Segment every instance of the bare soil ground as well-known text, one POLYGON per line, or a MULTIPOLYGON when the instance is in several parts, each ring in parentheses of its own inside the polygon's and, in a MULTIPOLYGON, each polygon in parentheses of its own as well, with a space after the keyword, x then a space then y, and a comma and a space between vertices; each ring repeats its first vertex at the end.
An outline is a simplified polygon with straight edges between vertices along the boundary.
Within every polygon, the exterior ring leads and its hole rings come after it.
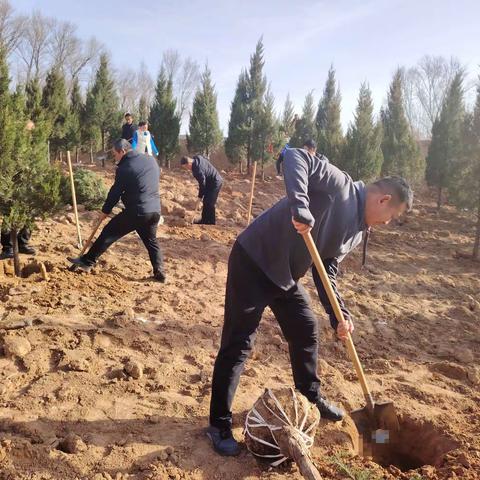
MULTIPOLYGON (((65 210, 51 220, 40 222, 31 243, 38 248, 37 260, 45 262, 51 279, 44 281, 35 263, 26 266, 26 279, 13 279, 9 260, 0 264, 0 479, 121 479, 154 479, 233 480, 301 478, 294 464, 273 469, 252 457, 245 449, 238 458, 222 458, 214 454, 204 434, 208 413, 211 372, 221 333, 227 261, 231 246, 245 222, 249 182, 243 176, 229 174, 219 200, 219 223, 215 227, 190 226, 188 217, 195 202, 196 188, 192 178, 179 172, 164 172, 161 183, 165 222, 157 231, 166 259, 167 284, 149 281, 150 267, 144 246, 133 233, 108 250, 92 275, 67 271, 66 256, 78 252, 72 212, 65 210)), ((431 198, 425 193, 404 223, 373 232, 367 269, 360 269, 360 250, 345 260, 339 284, 356 320, 355 341, 376 398, 393 399, 401 416, 404 435, 393 462, 398 465, 383 467, 367 459, 354 456, 344 424, 320 423, 313 451, 313 458, 324 479, 480 479, 480 333, 480 264, 454 257, 455 250, 470 248, 472 219, 447 207, 437 216, 431 198)), ((235 402, 235 435, 241 439, 244 417, 266 386, 276 387, 292 383, 286 344, 272 314, 267 311, 261 324, 254 355, 248 362, 235 402)), ((322 330, 320 369, 326 396, 350 410, 364 405, 361 390, 342 344, 336 341, 314 292, 311 278, 305 278, 322 330)), ((283 195, 282 180, 258 183, 254 211, 256 215, 283 195)), ((80 212, 84 238, 93 226, 94 212, 80 212)), ((111 172, 105 174, 107 184, 112 178, 111 172)))

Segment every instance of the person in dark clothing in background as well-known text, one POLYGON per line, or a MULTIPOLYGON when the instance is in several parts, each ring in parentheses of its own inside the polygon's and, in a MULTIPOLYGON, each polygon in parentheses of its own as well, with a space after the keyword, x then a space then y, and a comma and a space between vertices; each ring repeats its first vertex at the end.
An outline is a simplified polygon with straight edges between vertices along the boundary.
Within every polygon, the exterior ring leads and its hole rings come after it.
POLYGON ((135 131, 137 130, 137 125, 134 124, 132 115, 130 113, 126 113, 124 117, 125 118, 125 122, 122 127, 122 131, 121 138, 126 140, 131 143, 132 143, 135 131))
POLYGON ((115 159, 118 164, 114 183, 109 192, 99 217, 103 219, 110 214, 113 208, 121 199, 125 207, 123 211, 117 215, 108 223, 87 253, 77 258, 67 258, 70 262, 88 272, 103 253, 116 241, 133 231, 137 232, 148 251, 153 270, 153 278, 163 283, 165 279, 162 254, 156 235, 158 225, 160 217, 160 205, 159 184, 160 172, 157 162, 153 157, 133 151, 131 144, 124 139, 119 139, 114 144, 114 153, 115 159))
MULTIPOLYGON (((311 139, 309 139, 304 142, 304 144, 302 148, 312 155, 315 155, 316 153, 317 146, 315 141, 311 139)), ((287 143, 282 150, 278 156, 276 161, 276 165, 277 175, 281 175, 281 165, 284 159, 285 152, 286 152, 288 148, 290 148, 288 143, 287 143)))
POLYGON ((363 232, 372 225, 387 224, 412 206, 413 194, 407 183, 399 177, 387 177, 367 186, 360 182, 353 182, 351 178, 321 156, 312 155, 305 150, 296 148, 285 151, 284 176, 287 196, 257 217, 239 236, 233 247, 229 258, 225 302, 225 314, 220 348, 214 365, 210 411, 210 424, 207 433, 216 451, 223 455, 237 455, 240 447, 231 432, 232 418, 231 406, 244 364, 252 349, 257 329, 265 308, 269 306, 276 318, 288 343, 293 376, 295 387, 319 409, 322 418, 339 422, 344 416, 343 410, 329 403, 321 394, 319 377, 317 373, 318 349, 318 324, 306 291, 299 281, 311 266, 314 282, 320 299, 339 338, 343 339, 354 330, 351 317, 335 286, 339 262, 361 242, 363 232), (308 232, 312 235, 346 319, 339 323, 301 235, 308 232))
POLYGON ((185 170, 191 171, 193 175, 199 184, 198 201, 203 200, 203 206, 201 219, 193 223, 203 224, 216 225, 215 207, 218 196, 224 180, 214 166, 204 157, 198 154, 192 158, 185 156, 180 161, 181 167, 185 170))
MULTIPOLYGON (((31 231, 25 227, 19 231, 17 237, 19 253, 30 255, 35 255, 36 253, 35 249, 29 245, 29 241, 31 236, 31 231)), ((2 229, 1 235, 1 239, 2 251, 0 255, 0 259, 4 259, 13 258, 13 245, 11 241, 11 232, 6 230, 4 232, 2 229)))

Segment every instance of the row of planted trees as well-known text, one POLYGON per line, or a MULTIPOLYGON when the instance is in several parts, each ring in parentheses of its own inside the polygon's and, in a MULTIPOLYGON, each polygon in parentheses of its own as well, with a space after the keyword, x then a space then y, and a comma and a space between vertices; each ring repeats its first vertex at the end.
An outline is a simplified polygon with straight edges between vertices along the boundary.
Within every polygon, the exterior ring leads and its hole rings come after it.
POLYGON ((353 120, 344 136, 340 119, 341 109, 341 96, 333 67, 330 68, 322 96, 316 109, 312 92, 306 96, 301 115, 297 117, 288 95, 282 115, 277 117, 274 112, 274 100, 264 75, 263 45, 261 39, 250 59, 249 69, 241 71, 231 106, 231 111, 225 150, 231 161, 241 166, 244 161, 249 167, 253 161, 260 161, 263 167, 288 142, 290 146, 301 147, 307 139, 317 140, 318 151, 327 156, 331 162, 348 172, 354 179, 367 181, 382 175, 400 175, 415 185, 425 180, 429 185, 437 188, 439 210, 446 193, 450 202, 460 207, 476 212, 477 220, 473 256, 479 259, 480 241, 480 80, 477 86, 477 99, 473 109, 469 112, 465 106, 464 72, 457 62, 451 61, 449 68, 439 69, 446 73, 441 79, 431 77, 439 68, 434 68, 442 59, 426 57, 419 63, 427 78, 419 78, 418 90, 426 83, 442 85, 441 91, 419 91, 420 98, 429 105, 438 103, 438 108, 426 111, 432 123, 427 159, 420 151, 418 138, 409 119, 412 115, 412 72, 399 68, 394 74, 388 91, 386 104, 381 108, 379 117, 375 116, 371 90, 366 82, 361 85, 353 120), (410 97, 405 98, 407 89, 410 97))

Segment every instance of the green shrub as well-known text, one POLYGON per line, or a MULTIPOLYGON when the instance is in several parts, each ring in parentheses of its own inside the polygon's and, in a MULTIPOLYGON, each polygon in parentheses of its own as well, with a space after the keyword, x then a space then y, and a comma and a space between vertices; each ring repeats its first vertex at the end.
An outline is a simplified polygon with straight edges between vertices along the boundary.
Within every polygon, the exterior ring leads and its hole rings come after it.
MULTIPOLYGON (((77 204, 83 204, 87 210, 95 210, 101 208, 105 200, 107 194, 107 190, 101 177, 89 170, 79 168, 79 169, 74 170, 74 180, 77 204)), ((65 204, 72 204, 72 198, 70 184, 70 178, 67 176, 63 176, 61 183, 61 193, 62 199, 65 204)))

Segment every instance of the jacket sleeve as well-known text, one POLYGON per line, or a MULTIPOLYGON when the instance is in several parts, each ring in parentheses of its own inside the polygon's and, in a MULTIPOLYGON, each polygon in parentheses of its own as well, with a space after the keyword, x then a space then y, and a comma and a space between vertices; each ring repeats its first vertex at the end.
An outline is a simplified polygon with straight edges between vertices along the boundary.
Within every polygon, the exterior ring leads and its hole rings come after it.
POLYGON ((133 135, 132 142, 132 149, 135 150, 136 150, 137 145, 138 141, 137 132, 136 130, 133 135))
MULTIPOLYGON (((326 312, 329 316, 331 327, 336 330, 339 322, 336 317, 332 306, 328 298, 327 293, 322 283, 321 279, 315 266, 313 264, 312 269, 312 274, 319 298, 326 312)), ((351 315, 346 307, 337 287, 336 279, 338 272, 338 262, 337 258, 333 258, 322 260, 331 283, 334 292, 344 316, 346 320, 351 320, 351 315)))
POLYGON ((154 141, 153 136, 151 136, 151 145, 152 151, 156 154, 154 155, 158 155, 159 153, 159 152, 154 141))
POLYGON ((116 172, 115 182, 110 189, 105 202, 102 208, 102 212, 106 214, 110 214, 113 209, 120 199, 122 193, 124 192, 126 183, 125 180, 126 180, 125 175, 119 167, 116 172))
POLYGON ((287 196, 288 197, 292 216, 296 221, 313 226, 315 221, 309 209, 309 198, 308 193, 310 168, 308 160, 296 149, 287 149, 284 153, 283 170, 287 196))
POLYGON ((203 198, 205 194, 206 182, 206 178, 205 173, 199 164, 198 166, 195 165, 192 169, 192 173, 198 182, 199 186, 198 198, 202 199, 203 198))

